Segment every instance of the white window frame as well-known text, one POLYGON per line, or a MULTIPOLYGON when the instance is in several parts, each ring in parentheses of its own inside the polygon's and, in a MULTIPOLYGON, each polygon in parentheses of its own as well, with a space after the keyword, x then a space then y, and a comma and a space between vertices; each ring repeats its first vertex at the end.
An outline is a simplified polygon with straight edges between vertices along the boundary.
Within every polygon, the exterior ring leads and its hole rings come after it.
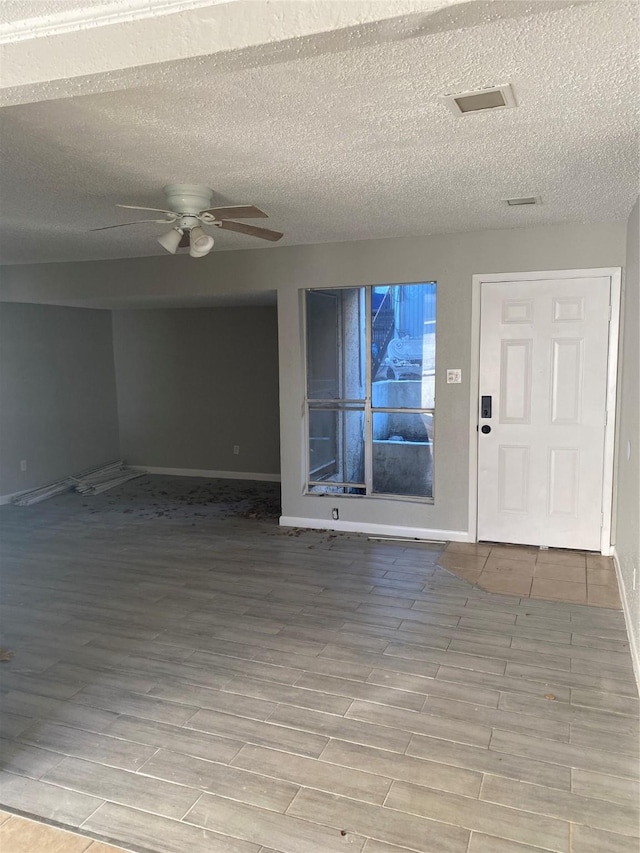
MULTIPOLYGON (((364 285, 310 288, 302 290, 302 347, 304 374, 303 431, 305 450, 305 459, 303 494, 315 497, 329 497, 388 500, 425 503, 432 506, 435 502, 435 456, 434 452, 436 433, 436 406, 425 408, 376 407, 372 405, 371 347, 372 339, 371 307, 373 288, 381 286, 397 287, 406 285, 437 284, 437 282, 424 280, 416 282, 402 282, 389 285, 364 285), (365 290, 365 397, 361 399, 312 399, 308 398, 307 295, 309 291, 328 291, 333 290, 365 290), (394 494, 373 491, 373 416, 379 413, 431 414, 433 437, 431 444, 432 466, 432 496, 394 494), (328 480, 310 480, 311 469, 309 425, 309 413, 313 408, 339 411, 364 410, 364 482, 360 483, 328 480), (328 485, 351 489, 363 489, 365 494, 352 494, 342 493, 335 495, 310 491, 310 487, 328 485)), ((436 300, 436 341, 437 337, 437 304, 436 300)))

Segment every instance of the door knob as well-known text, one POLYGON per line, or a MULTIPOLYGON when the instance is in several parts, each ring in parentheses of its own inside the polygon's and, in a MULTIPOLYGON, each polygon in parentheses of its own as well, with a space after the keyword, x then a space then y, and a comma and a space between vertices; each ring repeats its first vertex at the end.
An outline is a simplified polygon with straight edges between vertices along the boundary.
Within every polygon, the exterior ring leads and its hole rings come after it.
POLYGON ((481 432, 484 434, 489 434, 491 431, 491 426, 484 424, 481 428, 481 432))

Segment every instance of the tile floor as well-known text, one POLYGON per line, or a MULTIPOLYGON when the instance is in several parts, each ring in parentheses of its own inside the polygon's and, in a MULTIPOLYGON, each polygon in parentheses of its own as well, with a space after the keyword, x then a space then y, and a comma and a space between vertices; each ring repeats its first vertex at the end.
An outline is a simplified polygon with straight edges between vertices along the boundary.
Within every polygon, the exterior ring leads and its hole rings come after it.
POLYGON ((128 853, 123 848, 117 847, 42 823, 0 811, 0 850, 4 853, 128 853))
POLYGON ((613 560, 596 554, 556 549, 543 550, 527 546, 455 543, 448 543, 438 563, 463 579, 487 591, 537 599, 570 602, 622 610, 613 560))
POLYGON ((439 567, 440 551, 427 545, 370 541, 365 537, 284 530, 244 504, 238 514, 194 493, 193 482, 147 477, 90 500, 67 495, 32 508, 1 507, 3 645, 15 655, 0 666, 1 736, 0 805, 138 852, 172 853, 638 853, 639 742, 638 699, 622 614, 614 609, 489 592, 439 567))

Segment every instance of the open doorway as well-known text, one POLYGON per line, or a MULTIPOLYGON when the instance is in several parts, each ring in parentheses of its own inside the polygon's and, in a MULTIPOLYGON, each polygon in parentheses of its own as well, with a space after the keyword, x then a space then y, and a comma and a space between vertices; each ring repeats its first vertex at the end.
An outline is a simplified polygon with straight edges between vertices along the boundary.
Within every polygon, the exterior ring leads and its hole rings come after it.
POLYGON ((238 504, 238 512, 251 511, 251 490, 265 483, 264 501, 272 502, 279 489, 280 471, 279 446, 279 373, 276 293, 268 292, 215 302, 202 301, 197 304, 113 311, 113 337, 121 453, 127 464, 163 478, 163 483, 154 489, 154 503, 166 504, 169 496, 173 496, 172 513, 181 494, 183 510, 200 495, 208 513, 215 504, 238 504), (188 478, 187 488, 172 489, 169 484, 169 477, 188 478))

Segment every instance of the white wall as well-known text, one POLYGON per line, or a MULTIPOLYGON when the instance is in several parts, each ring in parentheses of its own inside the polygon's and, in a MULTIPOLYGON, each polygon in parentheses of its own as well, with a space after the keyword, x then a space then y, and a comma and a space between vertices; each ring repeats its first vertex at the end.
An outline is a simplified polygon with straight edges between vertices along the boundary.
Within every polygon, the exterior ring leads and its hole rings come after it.
POLYGON ((5 496, 52 482, 66 476, 119 459, 118 428, 110 312, 30 304, 0 304, 0 496, 5 496), (27 462, 27 472, 20 471, 20 460, 27 462))
POLYGON ((567 225, 458 234, 213 253, 205 259, 194 260, 185 256, 141 258, 129 260, 7 268, 0 291, 0 298, 112 306, 115 300, 164 300, 207 297, 270 290, 278 291, 281 464, 284 516, 317 519, 330 525, 331 506, 339 506, 341 520, 350 526, 373 523, 463 534, 468 530, 469 376, 471 361, 471 282, 473 273, 623 266, 625 262, 626 228, 622 222, 597 225, 567 225), (413 282, 438 281, 438 320, 435 449, 435 503, 431 505, 378 498, 366 500, 302 495, 304 450, 302 426, 303 362, 299 309, 301 288, 413 282), (451 367, 463 368, 463 384, 446 386, 443 371, 451 367))
POLYGON ((615 481, 616 513, 614 533, 616 561, 618 561, 628 625, 634 647, 636 674, 640 682, 640 550, 640 393, 640 198, 635 205, 628 222, 626 263, 623 281, 623 290, 618 401, 618 428, 617 465, 615 481))
POLYGON ((122 457, 130 464, 152 467, 279 475, 279 429, 277 315, 275 307, 244 307, 121 311, 113 311, 113 333, 122 457), (233 445, 240 446, 240 455, 233 455, 233 445))

